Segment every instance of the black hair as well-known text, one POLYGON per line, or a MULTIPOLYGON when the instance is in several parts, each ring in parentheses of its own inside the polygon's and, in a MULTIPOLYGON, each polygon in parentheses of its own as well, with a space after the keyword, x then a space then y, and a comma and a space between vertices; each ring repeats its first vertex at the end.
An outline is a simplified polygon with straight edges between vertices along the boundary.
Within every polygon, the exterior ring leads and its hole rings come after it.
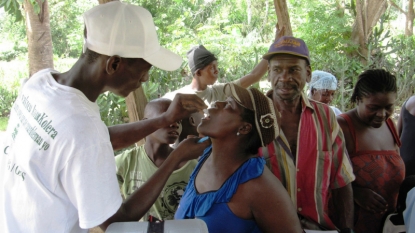
POLYGON ((397 91, 396 77, 389 72, 383 69, 371 69, 365 71, 359 75, 358 80, 355 85, 351 99, 351 103, 357 103, 357 101, 363 97, 367 97, 372 94, 379 93, 387 93, 391 92, 396 93, 397 91))
POLYGON ((81 55, 81 58, 86 58, 88 64, 92 64, 99 58, 100 54, 87 48, 86 47, 86 51, 81 55))
POLYGON ((245 152, 249 153, 250 154, 257 154, 259 149, 262 145, 259 133, 258 132, 255 121, 255 112, 251 110, 244 108, 243 109, 243 113, 241 114, 242 120, 251 124, 252 126, 252 130, 247 134, 248 141, 245 147, 245 152))

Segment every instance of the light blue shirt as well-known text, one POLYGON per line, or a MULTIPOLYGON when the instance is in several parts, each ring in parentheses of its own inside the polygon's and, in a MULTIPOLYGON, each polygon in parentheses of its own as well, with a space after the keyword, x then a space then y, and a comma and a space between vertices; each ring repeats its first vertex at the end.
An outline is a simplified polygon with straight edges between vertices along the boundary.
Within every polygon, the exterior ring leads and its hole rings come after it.
POLYGON ((415 188, 413 188, 408 192, 406 200, 406 208, 404 212, 403 213, 404 220, 407 232, 408 233, 415 233, 415 188))

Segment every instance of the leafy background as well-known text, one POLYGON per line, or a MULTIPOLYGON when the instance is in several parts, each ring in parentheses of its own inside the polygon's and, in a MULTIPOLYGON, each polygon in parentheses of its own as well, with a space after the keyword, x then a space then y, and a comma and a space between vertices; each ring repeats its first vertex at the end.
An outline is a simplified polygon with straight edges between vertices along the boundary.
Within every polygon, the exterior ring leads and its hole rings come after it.
MULTIPOLYGON (((190 82, 185 54, 193 45, 202 44, 217 55, 219 62, 220 75, 219 82, 227 82, 238 78, 250 72, 267 50, 274 37, 275 24, 277 20, 272 0, 129 0, 128 2, 140 5, 148 9, 153 15, 160 42, 164 46, 182 56, 185 61, 179 70, 172 72, 163 71, 155 68, 151 70, 149 81, 143 85, 147 99, 153 99, 163 95, 169 91, 177 89, 190 82)), ((323 70, 333 73, 339 80, 339 89, 333 104, 345 111, 353 107, 349 100, 353 86, 359 73, 368 68, 384 68, 394 73, 398 78, 399 93, 396 104, 399 108, 405 99, 414 94, 415 84, 414 77, 415 71, 414 60, 415 38, 403 36, 404 19, 396 9, 389 7, 374 30, 369 42, 370 53, 365 64, 360 59, 349 54, 358 49, 350 41, 354 16, 353 0, 345 4, 345 12, 340 12, 336 6, 336 1, 306 0, 288 0, 292 28, 295 36, 304 39, 309 46, 313 69, 323 70)), ((0 116, 7 117, 22 81, 28 76, 27 43, 24 21, 16 21, 17 16, 6 13, 0 7, 0 116)), ((81 53, 83 41, 83 12, 98 4, 98 1, 82 0, 49 0, 49 7, 54 54, 55 69, 64 72, 72 66, 81 53)), ((108 126, 128 121, 124 99, 111 93, 103 93, 97 101, 101 109, 102 119, 108 126)), ((264 76, 261 83, 253 85, 266 91, 268 85, 264 76)), ((5 0, 13 3, 17 0, 5 0)))

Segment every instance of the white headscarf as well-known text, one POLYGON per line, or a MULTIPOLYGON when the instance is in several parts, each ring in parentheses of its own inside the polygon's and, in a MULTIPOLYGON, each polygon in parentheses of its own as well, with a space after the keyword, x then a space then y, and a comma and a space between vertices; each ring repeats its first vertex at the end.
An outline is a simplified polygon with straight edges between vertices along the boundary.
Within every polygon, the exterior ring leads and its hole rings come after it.
POLYGON ((328 90, 335 91, 337 88, 337 80, 335 76, 327 72, 317 70, 312 72, 312 77, 310 83, 308 84, 310 92, 313 88, 319 90, 323 89, 324 90, 328 90))

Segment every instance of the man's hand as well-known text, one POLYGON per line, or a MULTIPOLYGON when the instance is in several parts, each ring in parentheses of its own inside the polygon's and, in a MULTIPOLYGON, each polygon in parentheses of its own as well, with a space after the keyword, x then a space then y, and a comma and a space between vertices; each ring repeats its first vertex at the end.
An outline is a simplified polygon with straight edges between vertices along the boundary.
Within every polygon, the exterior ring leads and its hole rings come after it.
POLYGON ((177 93, 174 99, 165 113, 163 113, 165 119, 169 122, 176 122, 183 119, 188 117, 193 113, 200 111, 202 111, 208 107, 201 98, 194 94, 185 94, 177 93))
POLYGON ((278 23, 276 25, 275 42, 276 41, 282 37, 283 35, 284 37, 285 31, 285 25, 284 25, 280 27, 278 23))
POLYGON ((383 197, 377 193, 372 190, 368 188, 353 187, 354 197, 355 202, 360 206, 365 209, 371 212, 376 213, 383 213, 388 210, 387 209, 388 207, 387 203, 383 197))

